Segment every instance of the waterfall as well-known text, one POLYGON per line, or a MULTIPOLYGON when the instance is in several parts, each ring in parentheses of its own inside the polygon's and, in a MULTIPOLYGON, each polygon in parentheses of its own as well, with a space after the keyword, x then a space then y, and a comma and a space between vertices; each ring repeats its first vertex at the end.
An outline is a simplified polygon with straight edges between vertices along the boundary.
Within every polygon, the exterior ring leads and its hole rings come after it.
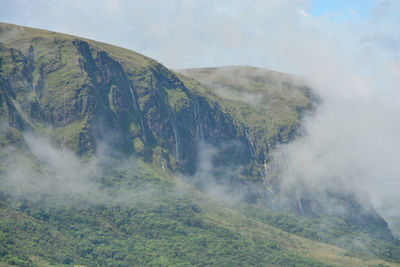
POLYGON ((38 103, 40 103, 40 100, 36 92, 36 86, 34 85, 32 85, 32 92, 33 92, 38 103))
MULTIPOLYGON (((199 115, 198 115, 195 101, 194 99, 193 110, 194 118, 198 120, 199 115)), ((196 125, 196 139, 199 140, 199 136, 198 131, 199 133, 199 127, 197 123, 196 125)))
POLYGON ((264 159, 264 172, 265 176, 264 174, 265 183, 267 187, 269 192, 272 193, 273 193, 273 191, 271 187, 268 183, 267 179, 268 175, 268 171, 266 162, 264 159))
MULTIPOLYGON (((136 102, 136 101, 133 90, 131 86, 131 84, 129 80, 128 79, 128 84, 132 99, 132 105, 134 109, 138 109, 136 102)), ((141 117, 140 121, 142 132, 142 138, 145 143, 146 141, 146 134, 144 124, 142 119, 141 117)))
POLYGON ((298 203, 301 215, 303 215, 303 211, 300 197, 298 200, 298 203))
POLYGON ((145 128, 144 127, 143 121, 141 118, 140 120, 142 131, 142 137, 144 142, 146 142, 145 128))
POLYGON ((198 103, 196 99, 194 99, 194 114, 196 119, 197 117, 198 122, 198 126, 196 127, 196 131, 197 139, 200 139, 204 143, 204 137, 202 123, 200 113, 199 107, 198 103), (199 131, 200 133, 200 138, 199 137, 199 131))
POLYGON ((247 131, 245 128, 245 132, 247 140, 249 144, 251 155, 254 161, 262 179, 262 182, 264 186, 265 190, 266 197, 268 204, 269 205, 271 206, 270 192, 271 193, 273 192, 271 187, 269 185, 267 179, 267 168, 265 160, 264 163, 264 171, 263 173, 255 157, 255 154, 253 150, 253 143, 250 139, 247 131))
POLYGON ((137 107, 134 94, 133 90, 129 81, 128 79, 128 81, 129 89, 131 93, 132 99, 132 104, 134 109, 137 108, 137 107))
POLYGON ((65 99, 63 96, 63 125, 65 125, 65 116, 66 118, 65 113, 65 99))
POLYGON ((129 88, 131 93, 132 99, 133 108, 135 105, 135 99, 134 95, 133 90, 131 87, 130 83, 128 81, 129 85, 129 88))
POLYGON ((161 165, 162 165, 163 172, 165 172, 165 168, 164 161, 161 161, 161 165))
POLYGON ((179 155, 179 144, 177 129, 175 123, 173 123, 173 129, 175 141, 175 157, 179 163, 180 160, 179 155))

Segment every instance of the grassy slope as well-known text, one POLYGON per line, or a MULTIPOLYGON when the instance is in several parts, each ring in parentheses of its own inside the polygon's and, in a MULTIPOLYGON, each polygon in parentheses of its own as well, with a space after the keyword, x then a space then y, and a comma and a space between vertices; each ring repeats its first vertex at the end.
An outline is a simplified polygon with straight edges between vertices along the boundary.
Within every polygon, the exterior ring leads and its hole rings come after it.
MULTIPOLYGON (((63 105, 74 105, 74 96, 78 88, 85 88, 89 78, 86 73, 81 71, 79 60, 80 58, 73 43, 77 39, 86 41, 92 49, 91 53, 94 54, 98 51, 105 50, 123 65, 127 69, 132 72, 157 64, 154 60, 129 50, 99 42, 94 41, 65 34, 8 24, 0 23, 0 42, 3 46, 2 52, 5 59, 10 59, 12 55, 9 55, 11 47, 19 50, 25 55, 29 55, 30 46, 34 44, 34 49, 35 59, 33 63, 33 70, 31 84, 35 87, 40 87, 41 83, 41 70, 45 75, 45 79, 44 88, 36 89, 26 84, 17 82, 13 85, 18 95, 14 104, 25 120, 35 131, 46 134, 55 134, 56 138, 60 140, 66 138, 64 141, 65 145, 75 151, 79 151, 78 144, 78 137, 88 123, 89 118, 83 114, 77 114, 74 121, 68 124, 68 127, 56 127, 49 130, 47 123, 40 120, 34 121, 28 119, 29 117, 19 105, 19 103, 31 103, 40 98, 40 106, 44 107, 48 110, 57 110, 63 107, 63 105)), ((17 65, 12 62, 4 61, 2 63, 4 73, 23 73, 22 64, 17 65)), ((79 96, 83 97, 88 93, 84 89, 79 96)), ((21 76, 20 81, 27 78, 21 76)))
MULTIPOLYGON (((45 40, 52 40, 54 41, 59 40, 63 42, 71 42, 77 39, 83 40, 98 48, 110 52, 119 61, 129 64, 129 62, 134 62, 136 66, 146 67, 150 63, 155 61, 145 56, 130 50, 108 44, 79 37, 61 33, 27 27, 24 27, 12 24, 0 23, 0 42, 13 45, 13 46, 26 52, 28 51, 32 40, 39 42, 45 40), (3 30, 7 34, 2 34, 3 30)), ((50 46, 47 49, 52 49, 50 46)), ((44 51, 46 47, 43 47, 44 51)), ((65 60, 71 60, 70 58, 65 60)))
POLYGON ((280 134, 284 142, 288 141, 288 136, 299 124, 299 111, 307 109, 310 104, 308 96, 309 90, 299 82, 294 76, 277 72, 246 66, 238 66, 236 67, 202 68, 198 69, 188 69, 177 71, 187 76, 200 81, 210 90, 223 99, 224 107, 231 113, 235 119, 249 129, 260 138, 264 139, 265 143, 269 144, 270 139, 280 134))
MULTIPOLYGON (((199 88, 212 99, 217 99, 223 108, 235 118, 237 122, 249 129, 250 139, 255 140, 255 154, 260 147, 265 146, 274 149, 275 136, 281 137, 280 143, 288 141, 288 134, 299 126, 301 114, 311 109, 320 100, 311 93, 309 88, 303 85, 302 81, 291 75, 248 66, 232 66, 230 67, 204 68, 187 69, 178 71, 189 88, 191 84, 197 84, 196 80, 200 81, 202 86, 194 87, 199 88)), ((335 217, 313 216, 308 218, 270 212, 262 208, 250 208, 243 212, 249 216, 263 222, 307 238, 325 242, 349 249, 371 253, 382 258, 400 260, 400 255, 399 241, 387 242, 369 235, 358 227, 335 217)), ((277 177, 272 176, 271 184, 275 184, 277 177)))
MULTIPOLYGON (((3 195, 0 207, 1 217, 0 254, 3 263, 26 263, 35 262, 41 265, 48 263, 56 264, 72 262, 86 264, 96 263, 113 264, 123 263, 172 265, 187 264, 255 265, 261 262, 282 265, 293 263, 308 266, 319 261, 329 264, 344 264, 350 266, 362 266, 382 263, 390 265, 379 260, 346 256, 344 250, 294 235, 245 216, 229 207, 217 203, 193 189, 189 189, 182 195, 176 193, 175 183, 181 184, 170 176, 160 178, 160 171, 151 167, 146 167, 146 174, 135 175, 125 172, 104 178, 100 182, 107 190, 111 190, 114 194, 120 180, 128 181, 132 179, 132 192, 138 191, 143 184, 154 188, 156 196, 149 201, 127 205, 104 205, 74 206, 59 208, 47 208, 42 205, 37 206, 23 201, 9 202, 9 198, 3 195)), ((222 85, 222 89, 213 91, 226 99, 222 103, 220 98, 210 93, 207 88, 194 86, 195 82, 182 77, 185 83, 193 89, 208 95, 210 102, 223 104, 222 108, 232 113, 238 122, 262 135, 266 142, 280 131, 283 138, 287 138, 288 134, 298 124, 298 115, 292 112, 298 107, 306 107, 308 103, 301 88, 293 90, 284 86, 278 87, 289 92, 281 99, 282 93, 273 90, 275 81, 258 80, 253 77, 239 81, 231 78, 217 79, 215 83, 222 85), (269 103, 267 110, 250 95, 259 95, 269 103), (243 88, 253 93, 243 96, 243 88), (285 125, 290 125, 289 130, 281 129, 285 125), (232 83, 241 85, 233 88, 232 83)), ((6 41, 26 52, 29 51, 29 40, 33 39, 37 43, 52 40, 60 45, 61 51, 53 47, 42 46, 36 64, 38 66, 61 54, 62 59, 60 65, 46 66, 48 70, 64 68, 63 76, 50 77, 48 95, 43 98, 44 104, 61 105, 53 101, 67 98, 70 91, 83 82, 87 77, 73 75, 79 72, 75 56, 68 54, 71 49, 66 49, 77 37, 24 27, 10 26, 2 24, 2 27, 12 27, 16 30, 4 36, 0 29, 0 42, 6 41), (72 80, 70 84, 59 84, 65 80, 72 80), (61 87, 65 89, 52 91, 52 87, 61 87)), ((128 70, 150 67, 155 61, 131 51, 102 43, 86 40, 95 49, 106 50, 128 70)), ((58 135, 62 136, 64 132, 72 129, 59 129, 58 135)), ((239 68, 240 71, 253 72, 251 68, 239 68)), ((40 131, 46 131, 33 123, 32 127, 40 131)), ((32 78, 37 82, 40 76, 37 72, 32 78)))
POLYGON ((167 181, 163 178, 155 176, 144 171, 140 174, 122 170, 101 180, 105 188, 104 195, 120 191, 121 186, 126 189, 128 180, 131 187, 131 199, 136 198, 133 203, 99 203, 92 205, 78 205, 51 207, 36 206, 26 202, 16 202, 0 207, 1 221, 0 226, 2 231, 0 237, 1 250, 3 262, 47 264, 71 263, 90 265, 94 263, 110 265, 114 264, 157 265, 167 266, 206 265, 272 265, 321 266, 318 262, 335 265, 354 266, 371 266, 382 264, 393 267, 398 265, 371 258, 351 256, 342 249, 294 235, 240 214, 229 206, 218 203, 179 181, 167 181), (138 198, 142 185, 147 188, 147 197, 138 198))

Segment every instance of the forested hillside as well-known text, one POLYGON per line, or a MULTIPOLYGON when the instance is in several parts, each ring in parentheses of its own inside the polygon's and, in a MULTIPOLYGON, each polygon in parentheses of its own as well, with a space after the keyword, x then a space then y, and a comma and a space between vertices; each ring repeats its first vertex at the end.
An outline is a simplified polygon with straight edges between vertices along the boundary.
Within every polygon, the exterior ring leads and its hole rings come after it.
POLYGON ((319 193, 306 191, 299 197, 280 190, 281 178, 274 166, 273 152, 279 151, 280 146, 295 139, 301 126, 302 117, 314 111, 320 100, 304 83, 294 76, 250 67, 228 67, 171 71, 156 61, 132 51, 106 44, 69 35, 0 23, 0 263, 6 266, 45 266, 49 265, 128 266, 158 265, 163 266, 213 265, 228 266, 315 266, 336 265, 359 266, 396 265, 400 260, 400 243, 391 234, 386 223, 369 203, 363 203, 352 195, 329 192, 329 198, 342 207, 341 212, 324 210, 319 193))

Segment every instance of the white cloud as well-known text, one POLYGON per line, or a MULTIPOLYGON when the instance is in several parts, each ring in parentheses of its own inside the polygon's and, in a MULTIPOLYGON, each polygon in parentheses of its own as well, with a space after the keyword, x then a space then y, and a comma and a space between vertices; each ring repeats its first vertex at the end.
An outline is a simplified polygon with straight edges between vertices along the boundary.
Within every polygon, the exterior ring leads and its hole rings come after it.
POLYGON ((0 11, 1 20, 9 22, 76 34, 129 48, 150 56, 170 67, 175 68, 244 64, 264 67, 296 74, 305 77, 325 101, 317 115, 306 122, 307 136, 290 145, 286 148, 293 165, 293 170, 310 182, 321 183, 326 179, 338 176, 351 178, 367 187, 376 203, 384 196, 390 194, 400 203, 396 190, 400 185, 397 151, 400 150, 399 112, 400 94, 399 90, 400 40, 398 14, 400 7, 399 1, 380 1, 370 18, 355 18, 349 22, 332 23, 329 18, 312 16, 307 13, 309 2, 300 0, 236 1, 117 1, 2 1, 7 8, 0 11), (360 173, 360 179, 353 173, 360 173))
POLYGON ((312 17, 312 15, 311 14, 306 12, 306 11, 302 9, 298 9, 298 12, 301 16, 306 17, 312 17))

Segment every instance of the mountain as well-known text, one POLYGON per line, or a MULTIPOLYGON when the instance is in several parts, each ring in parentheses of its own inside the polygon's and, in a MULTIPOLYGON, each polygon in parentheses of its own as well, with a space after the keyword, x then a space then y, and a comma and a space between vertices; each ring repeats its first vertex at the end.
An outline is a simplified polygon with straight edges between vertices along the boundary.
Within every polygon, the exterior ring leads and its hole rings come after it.
POLYGON ((391 235, 387 229, 387 224, 369 203, 369 200, 345 191, 345 188, 330 188, 322 193, 310 190, 307 185, 295 184, 293 189, 280 189, 281 180, 279 174, 281 166, 276 167, 276 162, 281 158, 284 168, 289 168, 285 154, 277 156, 276 148, 283 144, 288 143, 301 133, 301 118, 307 113, 312 115, 322 101, 302 80, 292 75, 246 66, 228 67, 193 69, 180 70, 180 72, 199 81, 221 98, 227 110, 238 123, 244 127, 253 160, 253 176, 259 173, 268 193, 267 204, 274 210, 288 210, 300 214, 324 214, 342 217, 354 224, 359 225, 382 238, 390 239, 391 235), (275 160, 270 156, 275 154, 275 160))
POLYGON ((336 213, 324 210, 319 193, 307 192, 301 198, 281 194, 279 175, 266 175, 274 165, 272 155, 281 145, 295 139, 301 126, 301 118, 308 112, 313 112, 320 101, 302 81, 291 75, 245 66, 172 71, 152 59, 126 49, 74 36, 2 23, 0 27, 0 158, 0 231, 0 262, 10 265, 80 264, 121 266, 132 265, 275 265, 322 266, 326 264, 341 264, 359 266, 384 264, 393 265, 400 260, 400 245, 390 232, 386 223, 369 204, 361 202, 351 195, 331 192, 322 196, 343 206, 347 212, 336 213))

